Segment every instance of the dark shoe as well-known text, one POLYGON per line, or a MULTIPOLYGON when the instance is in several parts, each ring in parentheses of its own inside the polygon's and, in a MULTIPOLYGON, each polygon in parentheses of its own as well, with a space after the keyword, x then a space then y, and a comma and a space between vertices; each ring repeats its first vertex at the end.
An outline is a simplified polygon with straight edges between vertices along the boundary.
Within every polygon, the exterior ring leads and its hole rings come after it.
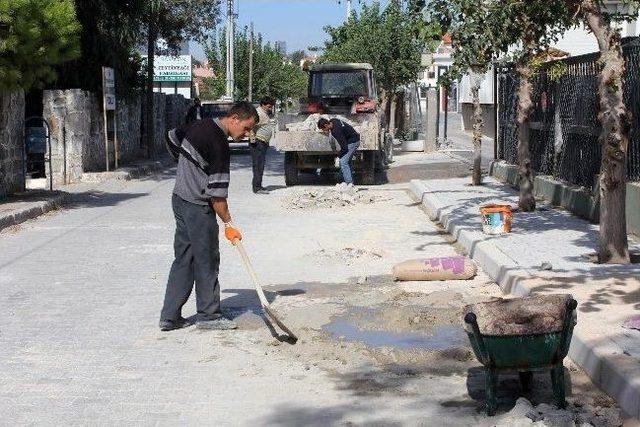
POLYGON ((263 187, 256 189, 253 190, 254 194, 260 194, 264 195, 269 194, 269 191, 263 187))
POLYGON ((186 319, 182 317, 174 321, 170 320, 160 320, 159 325, 161 331, 169 331, 184 328, 192 325, 193 323, 186 319))
POLYGON ((196 323, 196 328, 206 330, 230 330, 237 329, 238 325, 233 321, 223 317, 213 320, 201 320, 196 323))

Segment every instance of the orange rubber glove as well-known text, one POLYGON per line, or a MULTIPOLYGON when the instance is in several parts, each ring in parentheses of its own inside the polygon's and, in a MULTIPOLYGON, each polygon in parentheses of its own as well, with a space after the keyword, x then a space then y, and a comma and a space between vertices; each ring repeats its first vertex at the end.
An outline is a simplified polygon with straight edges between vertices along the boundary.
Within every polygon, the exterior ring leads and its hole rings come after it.
POLYGON ((226 223, 224 224, 225 228, 225 237, 234 245, 236 240, 242 240, 242 235, 238 229, 234 227, 232 223, 226 223))

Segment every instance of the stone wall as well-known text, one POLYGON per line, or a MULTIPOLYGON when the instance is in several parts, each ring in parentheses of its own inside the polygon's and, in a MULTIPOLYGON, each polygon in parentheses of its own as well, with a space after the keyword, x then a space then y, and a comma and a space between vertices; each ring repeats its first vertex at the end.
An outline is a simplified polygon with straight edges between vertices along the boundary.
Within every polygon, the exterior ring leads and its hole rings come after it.
MULTIPOLYGON (((170 96, 160 93, 154 93, 154 109, 153 113, 154 129, 154 151, 156 156, 163 155, 166 151, 164 140, 166 130, 170 128, 166 125, 167 117, 167 98, 170 96)), ((145 124, 146 117, 145 106, 143 102, 142 111, 142 120, 145 124)), ((143 128, 143 136, 142 134, 143 141, 142 145, 146 147, 146 137, 147 131, 143 128)), ((151 152, 146 154, 150 156, 151 152)))
MULTIPOLYGON (((57 184, 78 182, 83 172, 105 171, 106 167, 104 132, 104 122, 101 99, 98 95, 85 91, 74 89, 65 91, 55 90, 45 91, 43 99, 43 114, 52 127, 52 158, 54 173, 54 180, 57 184)), ((143 95, 127 100, 118 100, 117 126, 119 166, 146 156, 142 135, 144 115, 143 108, 143 95)), ((164 137, 167 130, 182 124, 189 104, 181 95, 168 95, 154 93, 154 115, 155 129, 154 146, 156 155, 162 155, 164 151, 164 137)), ((107 132, 112 140, 113 125, 110 113, 107 132)), ((114 167, 113 146, 110 144, 110 168, 114 167)))
MULTIPOLYGON (((105 171, 106 161, 104 135, 104 122, 101 99, 96 94, 76 89, 62 91, 58 90, 44 91, 43 102, 43 115, 50 123, 52 130, 52 159, 54 174, 54 181, 58 184, 70 183, 79 181, 83 172, 105 171)), ((119 101, 117 115, 118 149, 120 159, 119 166, 136 159, 140 158, 141 120, 141 109, 142 101, 139 96, 130 100, 119 101)), ((114 164, 112 142, 110 148, 110 169, 114 164)), ((108 131, 112 139, 113 124, 110 116, 108 126, 108 131)))
POLYGON ((89 93, 78 89, 64 91, 58 90, 49 90, 43 92, 43 116, 48 121, 51 128, 51 154, 54 183, 58 185, 79 181, 83 171, 83 152, 85 145, 85 141, 91 139, 91 126, 89 93))
POLYGON ((166 119, 165 121, 167 130, 169 130, 183 125, 185 120, 186 114, 191 101, 186 99, 181 95, 166 95, 166 109, 165 113, 166 119))
POLYGON ((117 117, 118 141, 120 164, 124 164, 143 157, 143 153, 141 149, 142 111, 142 96, 138 96, 129 100, 121 101, 118 103, 117 117))
POLYGON ((0 199, 5 197, 10 194, 24 190, 23 152, 24 150, 24 127, 25 101, 24 92, 21 90, 9 93, 0 93, 0 199))

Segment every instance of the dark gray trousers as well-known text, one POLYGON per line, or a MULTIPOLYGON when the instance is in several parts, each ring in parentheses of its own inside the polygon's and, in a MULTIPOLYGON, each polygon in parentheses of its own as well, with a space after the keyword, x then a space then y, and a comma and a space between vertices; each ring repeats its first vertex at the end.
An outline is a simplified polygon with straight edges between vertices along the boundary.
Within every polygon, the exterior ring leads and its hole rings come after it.
POLYGON ((182 314, 182 307, 188 300, 195 281, 196 295, 196 305, 199 320, 211 320, 221 317, 220 302, 220 288, 218 277, 220 259, 218 235, 219 231, 216 216, 211 207, 194 204, 186 201, 174 194, 172 198, 172 203, 176 224, 174 243, 175 259, 170 270, 163 307, 161 314, 161 320, 176 321, 182 314))
POLYGON ((269 145, 257 139, 255 143, 250 144, 250 148, 252 159, 253 178, 252 183, 253 190, 255 191, 262 188, 262 181, 264 170, 267 152, 269 145))

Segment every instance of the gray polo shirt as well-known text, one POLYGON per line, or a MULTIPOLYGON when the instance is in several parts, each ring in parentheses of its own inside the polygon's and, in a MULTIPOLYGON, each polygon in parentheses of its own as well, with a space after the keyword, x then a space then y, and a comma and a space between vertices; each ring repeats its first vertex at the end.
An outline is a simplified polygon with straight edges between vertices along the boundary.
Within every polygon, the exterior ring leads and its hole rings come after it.
POLYGON ((175 186, 173 193, 186 201, 200 205, 209 205, 211 198, 227 198, 230 178, 230 151, 228 141, 228 131, 218 119, 206 119, 193 122, 185 130, 185 136, 181 144, 183 151, 179 156, 175 186))

